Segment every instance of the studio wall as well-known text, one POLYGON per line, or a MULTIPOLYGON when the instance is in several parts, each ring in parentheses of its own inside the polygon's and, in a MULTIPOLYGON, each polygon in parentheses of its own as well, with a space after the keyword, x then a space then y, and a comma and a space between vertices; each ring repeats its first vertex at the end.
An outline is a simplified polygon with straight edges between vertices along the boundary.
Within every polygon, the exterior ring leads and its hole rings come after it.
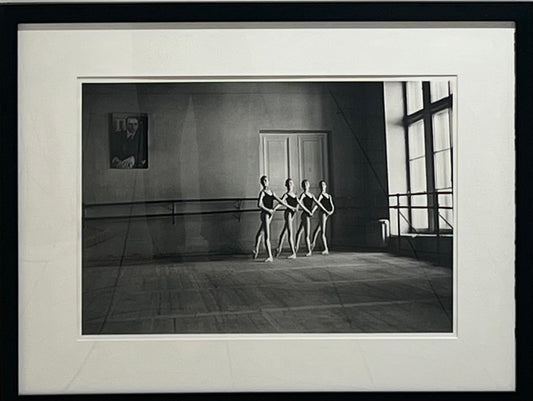
MULTIPOLYGON (((328 131, 330 189, 336 202, 337 210, 330 224, 330 239, 332 248, 351 249, 380 246, 379 219, 388 218, 383 88, 381 83, 264 83, 249 83, 83 84, 82 105, 83 203, 89 204, 178 199, 255 198, 259 190, 259 132, 265 130, 328 131), (113 112, 147 113, 148 117, 149 169, 122 170, 109 168, 109 115, 113 112)), ((258 213, 185 216, 141 219, 87 220, 83 229, 84 257, 85 262, 108 260, 134 260, 193 254, 250 253, 259 223, 258 213)), ((123 205, 115 213, 126 214, 148 212, 146 205, 123 205)), ((273 223, 274 242, 281 227, 281 214, 273 223)), ((199 205, 180 205, 185 211, 199 205)), ((92 208, 93 213, 107 213, 103 210, 92 208)))

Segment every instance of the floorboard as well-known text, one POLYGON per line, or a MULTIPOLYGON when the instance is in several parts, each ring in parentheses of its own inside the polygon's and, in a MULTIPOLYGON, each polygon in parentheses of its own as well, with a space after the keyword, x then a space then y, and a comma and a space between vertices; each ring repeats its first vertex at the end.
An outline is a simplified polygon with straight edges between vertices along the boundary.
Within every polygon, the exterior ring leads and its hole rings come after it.
POLYGON ((125 266, 92 266, 83 268, 82 326, 84 334, 172 334, 205 333, 443 333, 452 331, 452 269, 425 262, 383 253, 365 253, 343 252, 326 256, 318 255, 291 260, 281 257, 270 264, 236 256, 203 261, 175 262, 168 260, 125 266))

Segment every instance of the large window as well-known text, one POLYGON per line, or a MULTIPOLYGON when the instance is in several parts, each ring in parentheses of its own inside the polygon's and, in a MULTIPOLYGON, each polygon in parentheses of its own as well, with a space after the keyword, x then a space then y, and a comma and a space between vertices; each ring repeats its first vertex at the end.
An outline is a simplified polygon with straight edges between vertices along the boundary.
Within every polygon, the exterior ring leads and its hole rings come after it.
POLYGON ((452 132, 452 95, 449 81, 436 81, 428 82, 414 81, 404 83, 404 122, 406 139, 405 143, 406 149, 408 197, 407 197, 409 228, 411 232, 424 232, 431 233, 451 231, 453 218, 452 199, 452 155, 453 151, 452 132))

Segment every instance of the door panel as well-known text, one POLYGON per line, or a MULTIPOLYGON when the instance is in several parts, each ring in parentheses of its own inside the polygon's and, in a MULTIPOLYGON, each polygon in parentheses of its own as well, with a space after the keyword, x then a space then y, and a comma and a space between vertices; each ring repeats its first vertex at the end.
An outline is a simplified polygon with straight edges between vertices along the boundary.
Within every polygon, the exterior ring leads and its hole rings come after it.
POLYGON ((260 133, 261 148, 260 152, 261 160, 261 175, 265 174, 269 177, 272 189, 279 195, 285 192, 284 182, 289 177, 293 179, 296 193, 301 193, 301 182, 304 178, 309 180, 312 192, 316 194, 320 191, 318 184, 321 179, 328 180, 327 147, 327 133, 310 133, 289 132, 285 133, 260 133))
POLYGON ((284 183, 289 174, 289 138, 277 135, 275 136, 263 136, 263 174, 268 176, 270 181, 270 188, 280 196, 284 191, 284 183))
POLYGON ((324 144, 321 136, 308 135, 306 136, 299 136, 299 148, 300 176, 302 180, 305 179, 309 180, 311 187, 311 191, 315 193, 319 192, 319 181, 323 179, 327 179, 325 173, 324 144))

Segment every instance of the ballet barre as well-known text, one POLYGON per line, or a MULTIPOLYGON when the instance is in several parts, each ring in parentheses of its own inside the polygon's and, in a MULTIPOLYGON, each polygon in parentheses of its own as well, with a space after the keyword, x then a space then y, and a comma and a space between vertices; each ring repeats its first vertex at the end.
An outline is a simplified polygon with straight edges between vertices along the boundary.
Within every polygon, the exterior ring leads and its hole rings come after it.
MULTIPOLYGON (((177 217, 184 216, 216 215, 231 214, 238 214, 254 212, 259 212, 260 209, 256 207, 257 198, 206 198, 202 199, 181 199, 159 200, 134 201, 126 202, 105 202, 99 203, 83 204, 83 221, 111 220, 130 219, 155 218, 171 218, 174 225, 177 217), (220 207, 216 210, 204 210, 178 210, 177 205, 189 205, 187 207, 195 203, 203 205, 195 209, 202 209, 204 205, 216 203, 220 204, 227 203, 232 203, 230 206, 220 207), (143 212, 138 209, 155 208, 160 210, 156 212, 143 212), (115 208, 120 209, 118 213, 107 213, 104 211, 115 208), (246 202, 253 202, 253 207, 245 207, 246 202)), ((281 211, 285 210, 284 207, 277 210, 281 211)))

